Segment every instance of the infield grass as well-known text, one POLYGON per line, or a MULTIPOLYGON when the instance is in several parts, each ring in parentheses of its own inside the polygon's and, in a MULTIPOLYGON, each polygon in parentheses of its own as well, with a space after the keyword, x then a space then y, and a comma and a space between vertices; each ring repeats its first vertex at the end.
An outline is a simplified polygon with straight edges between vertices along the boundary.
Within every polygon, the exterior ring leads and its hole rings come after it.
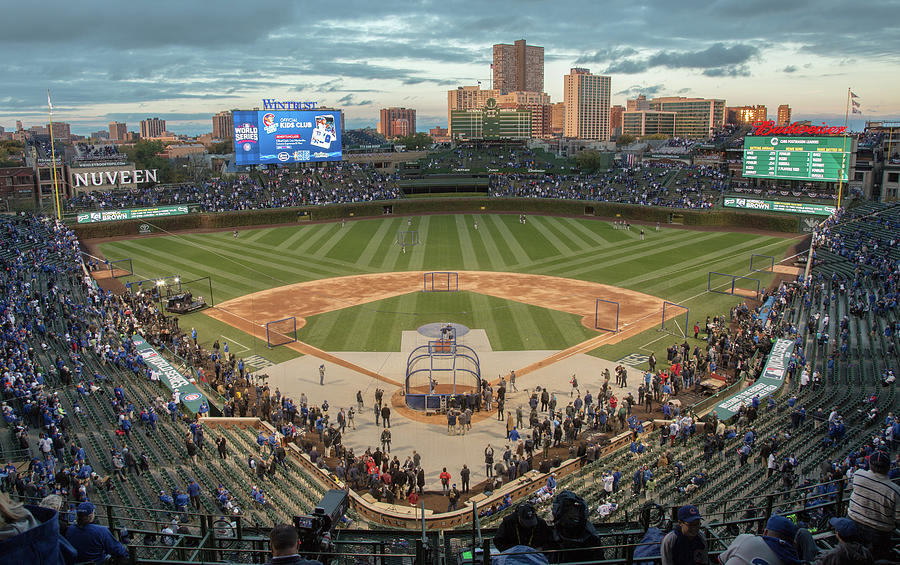
MULTIPOLYGON (((706 292, 708 271, 757 277, 764 288, 772 280, 769 273, 748 273, 751 253, 781 257, 795 239, 747 233, 699 231, 645 225, 645 240, 641 242, 638 225, 627 231, 613 229, 612 224, 603 220, 528 215, 526 224, 520 224, 516 214, 465 214, 381 218, 319 224, 306 224, 242 231, 236 240, 230 230, 215 233, 170 235, 104 243, 99 248, 108 259, 132 258, 136 277, 148 279, 177 274, 185 280, 209 276, 212 280, 215 303, 257 291, 303 281, 366 273, 412 270, 488 270, 543 274, 610 284, 646 293, 689 307, 691 321, 726 313, 742 298, 706 292), (420 245, 408 246, 405 254, 396 243, 398 231, 418 231, 420 245)), ((395 350, 401 331, 421 325, 407 315, 380 312, 394 307, 367 305, 327 314, 327 322, 314 320, 301 334, 326 350, 395 350)), ((498 332, 496 349, 557 348, 582 341, 584 333, 561 320, 569 314, 551 314, 510 302, 501 307, 485 308, 471 324, 455 319, 470 326, 498 332), (554 324, 570 328, 552 337, 554 324), (544 316, 545 320, 518 324, 520 315, 523 320, 544 316)), ((198 313, 181 318, 182 328, 196 327, 204 344, 228 337, 247 346, 247 350, 277 362, 298 355, 284 347, 268 350, 263 343, 198 313)), ((658 359, 671 342, 668 335, 651 330, 615 345, 602 347, 592 353, 613 360, 630 353, 656 351, 658 359)), ((411 295, 395 298, 402 307, 398 312, 420 312, 423 319, 432 307, 411 295)), ((448 311, 463 312, 489 297, 467 293, 454 293, 461 304, 448 311)))

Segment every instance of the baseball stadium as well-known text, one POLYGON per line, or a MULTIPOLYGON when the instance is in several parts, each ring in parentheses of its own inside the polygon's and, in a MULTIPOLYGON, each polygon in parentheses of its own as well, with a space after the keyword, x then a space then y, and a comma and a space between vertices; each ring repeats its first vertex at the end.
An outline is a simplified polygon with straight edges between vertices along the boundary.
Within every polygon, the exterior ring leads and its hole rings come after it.
MULTIPOLYGON (((121 563, 255 563, 267 560, 270 531, 278 524, 294 524, 303 555, 328 563, 490 563, 492 555, 523 544, 518 529, 557 540, 541 547, 554 563, 659 563, 661 538, 672 525, 701 519, 710 555, 723 556, 739 535, 781 528, 814 554, 837 546, 834 521, 852 512, 860 491, 847 472, 896 475, 898 337, 897 277, 900 207, 855 196, 827 216, 808 212, 832 198, 805 195, 795 200, 807 213, 742 209, 750 190, 724 180, 714 168, 664 160, 635 165, 610 160, 604 177, 574 174, 557 157, 521 148, 470 147, 428 151, 406 166, 418 177, 405 182, 355 162, 255 171, 198 184, 104 193, 102 207, 83 194, 68 199, 64 221, 29 213, 1 217, 6 296, 3 465, 3 489, 30 505, 53 494, 61 520, 89 513, 128 547, 121 563), (467 179, 447 177, 458 161, 468 164, 467 179), (498 154, 514 167, 496 173, 498 154), (177 214, 154 213, 173 204, 185 208, 177 214), (109 208, 129 212, 106 221, 109 208)), ((895 549, 896 531, 879 532, 895 549)))

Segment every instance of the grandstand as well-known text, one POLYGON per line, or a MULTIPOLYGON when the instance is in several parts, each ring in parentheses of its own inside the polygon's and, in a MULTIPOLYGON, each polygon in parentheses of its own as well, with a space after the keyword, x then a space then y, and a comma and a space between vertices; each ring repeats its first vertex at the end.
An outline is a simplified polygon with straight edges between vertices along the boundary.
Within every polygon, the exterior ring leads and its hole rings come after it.
MULTIPOLYGON (((283 455, 268 438, 286 431, 256 419, 203 418, 198 421, 177 409, 170 418, 169 393, 153 376, 127 337, 135 326, 185 370, 200 361, 211 372, 208 355, 171 336, 176 329, 154 311, 153 301, 102 293, 86 279, 73 232, 46 219, 21 216, 0 219, 5 304, 20 310, 36 292, 46 297, 41 310, 15 317, 16 331, 4 333, 4 365, 16 369, 3 375, 3 413, 9 433, 0 439, 0 456, 16 465, 20 480, 6 486, 17 497, 33 502, 54 491, 66 495, 69 513, 80 496, 75 485, 84 463, 94 468, 85 480, 85 495, 102 509, 103 522, 114 529, 124 526, 139 537, 129 546, 135 561, 246 561, 264 552, 259 541, 271 525, 311 513, 334 481, 316 469, 307 441, 291 444, 283 455), (178 512, 158 496, 185 489, 192 478, 200 487, 199 506, 184 514, 178 547, 203 546, 206 550, 191 557, 151 538, 178 512), (32 460, 41 433, 65 435, 74 447, 32 460), (71 473, 69 488, 43 464, 51 459, 62 474, 71 473), (149 467, 139 474, 129 461, 145 454, 149 467), (192 462, 200 428, 203 464, 192 462), (229 456, 226 460, 211 453, 223 439, 229 456)), ((662 506, 664 515, 685 502, 700 506, 714 553, 723 550, 738 531, 754 530, 770 512, 795 513, 821 530, 828 515, 842 514, 849 493, 845 470, 865 466, 865 456, 878 447, 890 448, 881 421, 898 406, 895 386, 884 386, 885 376, 900 371, 897 277, 900 207, 869 203, 828 221, 816 233, 811 277, 769 290, 775 314, 759 319, 752 310, 736 308, 733 324, 719 326, 718 335, 724 341, 754 335, 792 340, 796 347, 791 377, 769 405, 764 400, 757 412, 746 406, 726 425, 721 445, 709 448, 700 427, 710 425, 715 404, 705 402, 689 410, 696 432, 670 446, 663 424, 624 434, 602 453, 586 452, 564 465, 555 490, 569 489, 585 499, 612 558, 627 562, 646 526, 646 502, 662 506), (755 448, 749 464, 740 467, 738 452, 750 427, 760 443, 778 444, 779 472, 770 473, 755 448), (609 500, 601 499, 604 473, 618 472, 622 479, 609 500), (653 470, 652 484, 630 489, 633 476, 644 464, 653 470), (839 435, 823 416, 838 406, 844 428, 839 435), (803 391, 798 375, 806 363, 817 378, 803 391), (791 425, 800 405, 810 417, 803 423, 791 425), (642 439, 643 451, 628 448, 635 438, 642 439), (781 458, 793 458, 799 464, 783 466, 781 458)), ((336 534, 339 553, 398 553, 420 561, 456 563, 459 551, 471 545, 470 533, 445 531, 443 544, 429 533, 430 554, 422 543, 395 543, 408 534, 389 530, 375 532, 341 529, 336 534)), ((305 175, 309 187, 380 181, 360 168, 305 175)), ((479 507, 486 540, 514 506, 496 500, 479 507)), ((550 518, 552 505, 542 475, 519 492, 533 499, 540 514, 550 518)), ((746 343, 747 372, 758 372, 768 349, 764 340, 746 343)), ((679 186, 671 171, 642 171, 662 185, 679 186)), ((267 184, 292 183, 292 176, 269 174, 267 184)), ((355 528, 366 521, 353 509, 346 518, 355 528)), ((825 548, 834 543, 823 531, 818 542, 825 548)))

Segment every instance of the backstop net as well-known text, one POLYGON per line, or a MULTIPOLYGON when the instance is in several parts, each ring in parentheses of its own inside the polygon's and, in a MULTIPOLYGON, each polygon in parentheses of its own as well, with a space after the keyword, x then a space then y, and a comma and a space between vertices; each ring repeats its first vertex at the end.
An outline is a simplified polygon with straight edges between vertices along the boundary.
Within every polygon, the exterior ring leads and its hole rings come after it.
POLYGON ((616 333, 619 331, 619 322, 620 306, 618 302, 604 299, 595 299, 595 329, 609 331, 616 333))
POLYGON ((774 270, 775 260, 774 256, 758 254, 752 254, 750 260, 750 272, 771 272, 774 270))
POLYGON ((458 281, 458 272, 428 272, 423 274, 423 292, 450 292, 459 290, 458 281))
POLYGON ((284 319, 272 321, 266 323, 266 332, 267 346, 270 348, 298 341, 297 340, 297 326, 296 317, 292 316, 284 319))
POLYGON ((660 330, 682 337, 686 337, 688 332, 689 322, 689 308, 679 304, 667 301, 663 301, 662 320, 660 330))
POLYGON ((761 289, 761 281, 754 278, 730 274, 715 272, 709 272, 708 277, 708 292, 713 292, 722 294, 743 296, 757 300, 759 297, 761 289))

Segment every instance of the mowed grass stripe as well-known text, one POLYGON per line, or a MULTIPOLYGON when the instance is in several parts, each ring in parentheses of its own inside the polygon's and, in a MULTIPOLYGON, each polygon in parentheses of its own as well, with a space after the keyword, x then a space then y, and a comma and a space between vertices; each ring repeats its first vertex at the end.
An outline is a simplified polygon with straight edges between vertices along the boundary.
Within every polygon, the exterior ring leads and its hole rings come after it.
POLYGON ((424 244, 426 249, 422 264, 424 270, 451 270, 460 268, 463 263, 458 230, 457 232, 454 216, 432 216, 427 239, 424 244))
POLYGON ((535 218, 531 224, 542 237, 558 251, 553 255, 569 255, 573 253, 577 250, 577 246, 569 239, 552 228, 550 224, 543 217, 535 218))
POLYGON ((479 228, 479 231, 484 230, 483 236, 488 247, 493 247, 502 262, 495 268, 498 270, 512 270, 511 265, 518 263, 507 241, 506 241, 497 227, 487 216, 484 222, 484 226, 479 228))
MULTIPOLYGON (((510 254, 512 260, 509 264, 517 264, 530 263, 532 259, 522 246, 517 238, 505 223, 506 215, 491 215, 488 222, 484 222, 491 224, 499 235, 501 240, 505 242, 510 254)), ((517 222, 517 227, 526 227, 518 224, 518 220, 514 220, 517 222)))
POLYGON ((472 238, 475 245, 476 249, 483 253, 486 260, 484 270, 502 271, 507 270, 507 263, 503 255, 496 244, 496 242, 487 225, 487 218, 483 215, 479 215, 479 230, 473 233, 472 238))
POLYGON ((298 226, 288 238, 275 246, 275 250, 284 250, 292 248, 299 241, 304 238, 309 236, 311 230, 315 227, 311 225, 305 225, 303 226, 298 226))
POLYGON ((384 219, 386 228, 384 233, 380 235, 380 238, 373 238, 373 246, 371 254, 368 258, 368 262, 364 267, 376 271, 384 270, 384 261, 391 247, 396 245, 396 234, 399 224, 399 218, 384 219))
POLYGON ((325 241, 333 235, 337 230, 341 229, 339 223, 332 223, 328 224, 315 226, 317 229, 311 231, 310 237, 299 242, 296 246, 291 248, 292 254, 314 254, 319 248, 321 244, 320 242, 325 241))
POLYGON ((373 225, 377 225, 377 228, 369 237, 364 249, 355 259, 355 263, 371 267, 373 258, 382 246, 386 236, 391 233, 392 229, 396 222, 395 220, 385 220, 383 221, 370 221, 373 225))
MULTIPOLYGON (((256 244, 242 244, 238 242, 230 242, 226 240, 222 242, 217 252, 223 254, 239 263, 256 265, 258 269, 268 272, 282 272, 287 280, 281 284, 287 284, 301 280, 309 280, 319 278, 328 278, 346 274, 347 268, 335 269, 323 264, 323 262, 309 258, 285 253, 278 254, 273 249, 261 247, 256 244), (253 253, 248 253, 248 248, 253 253)), ((189 241, 203 243, 196 235, 183 236, 189 241)), ((279 286, 274 283, 266 286, 279 286)))
POLYGON ((341 244, 333 247, 324 253, 325 257, 352 264, 358 264, 360 257, 366 250, 376 234, 381 230, 386 229, 385 223, 377 220, 368 220, 359 222, 354 222, 350 225, 342 227, 336 234, 341 244))
POLYGON ((474 228, 470 227, 472 224, 471 216, 455 215, 457 231, 459 237, 460 245, 464 270, 479 270, 479 259, 475 252, 469 230, 474 228))
POLYGON ((572 242, 573 253, 578 252, 597 247, 600 242, 588 236, 579 230, 573 228, 573 220, 569 218, 545 217, 549 227, 555 230, 568 240, 572 242))
POLYGON ((499 217, 501 223, 507 227, 514 236, 517 241, 528 255, 530 260, 533 261, 548 257, 555 257, 559 255, 561 250, 548 238, 539 225, 529 221, 526 225, 519 224, 518 219, 512 215, 506 214, 499 217))
POLYGON ((424 216, 413 219, 412 226, 406 226, 410 229, 418 231, 419 237, 419 245, 414 246, 412 255, 407 266, 412 270, 422 270, 424 263, 426 251, 426 244, 429 236, 430 216, 424 216))
MULTIPOLYGON (((743 240, 739 237, 727 237, 732 234, 720 233, 718 237, 706 241, 703 246, 705 253, 696 254, 699 250, 690 246, 685 246, 683 252, 675 251, 669 251, 652 262, 656 267, 649 274, 668 277, 689 271, 689 277, 697 276, 697 267, 702 267, 716 261, 728 260, 736 254, 740 254, 746 249, 757 247, 760 237, 755 237, 748 240, 743 240)), ((630 278, 623 272, 623 277, 615 280, 617 285, 624 286, 643 282, 645 278, 640 275, 630 278)))
MULTIPOLYGON (((198 278, 204 276, 211 276, 215 289, 223 291, 227 298, 231 298, 256 291, 260 288, 254 284, 248 284, 247 281, 256 281, 257 277, 253 274, 247 272, 242 276, 236 273, 241 270, 246 271, 244 267, 239 266, 237 270, 230 272, 222 270, 200 260, 191 260, 190 253, 183 253, 176 256, 167 251, 159 251, 148 246, 138 246, 129 241, 116 242, 126 249, 132 250, 135 254, 139 253, 147 259, 148 268, 155 264, 157 268, 155 273, 140 273, 141 276, 163 276, 171 274, 178 274, 185 277, 198 278), (202 270, 196 270, 199 266, 202 270)), ((218 297, 222 300, 222 292, 217 292, 218 297)))
POLYGON ((257 244, 272 248, 280 244, 292 235, 292 228, 281 227, 279 228, 274 228, 267 230, 269 232, 257 238, 251 238, 251 241, 257 244))
MULTIPOLYGON (((698 240, 682 236, 681 238, 674 240, 667 240, 666 245, 649 247, 646 242, 634 241, 621 242, 613 247, 578 254, 572 258, 564 259, 553 264, 539 266, 533 271, 547 274, 553 274, 570 278, 581 278, 574 275, 581 273, 589 273, 602 266, 625 263, 643 256, 652 252, 680 249, 690 241, 691 245, 698 240)), ((597 280, 592 278, 586 280, 597 280)))
MULTIPOLYGON (((496 270, 498 265, 503 264, 498 254, 492 254, 488 249, 485 243, 481 227, 479 230, 474 230, 469 234, 475 251, 475 255, 478 259, 480 270, 496 270)), ((481 218, 480 224, 483 225, 485 219, 481 218)))
MULTIPOLYGON (((353 240, 350 236, 351 230, 347 230, 346 226, 342 227, 339 222, 335 222, 333 230, 329 238, 321 241, 318 248, 312 254, 317 257, 327 258, 331 250, 340 242, 346 241, 345 245, 352 245, 353 240)), ((364 222, 354 223, 353 227, 358 230, 364 230, 366 225, 371 225, 364 222)))
POLYGON ((609 240, 603 236, 602 231, 611 231, 608 223, 595 220, 586 220, 570 218, 556 218, 559 222, 564 224, 569 227, 572 231, 577 231, 589 245, 597 246, 598 245, 604 246, 610 244, 609 240), (595 231, 589 228, 588 225, 597 225, 601 227, 601 231, 595 231))
MULTIPOLYGON (((366 270, 353 263, 291 251, 283 250, 279 252, 275 248, 263 246, 256 243, 248 243, 226 239, 221 241, 221 245, 226 246, 236 251, 246 253, 247 249, 253 250, 255 254, 268 259, 278 264, 290 261, 300 264, 303 268, 314 272, 318 271, 324 273, 319 278, 366 272, 366 270)), ((196 234, 189 237, 202 245, 204 236, 196 234)))

